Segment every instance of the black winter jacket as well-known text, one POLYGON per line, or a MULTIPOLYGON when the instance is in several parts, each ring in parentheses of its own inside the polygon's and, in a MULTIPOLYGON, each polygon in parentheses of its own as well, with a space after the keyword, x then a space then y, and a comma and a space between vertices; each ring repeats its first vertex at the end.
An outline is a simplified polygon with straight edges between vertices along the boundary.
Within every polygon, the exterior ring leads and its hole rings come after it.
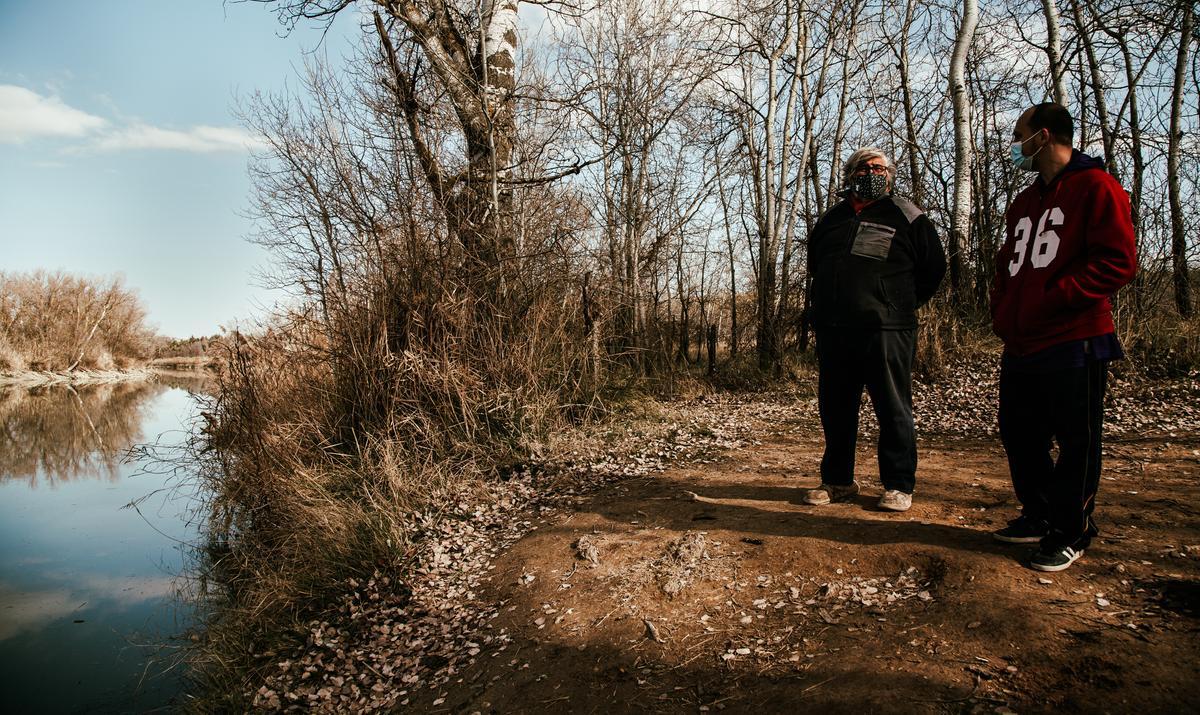
POLYGON ((849 199, 841 201, 824 214, 810 232, 808 242, 808 269, 811 277, 809 314, 812 324, 818 328, 854 327, 884 329, 908 329, 917 327, 916 309, 930 299, 943 279, 946 268, 946 258, 935 228, 922 209, 904 198, 886 196, 866 206, 856 215, 849 199))

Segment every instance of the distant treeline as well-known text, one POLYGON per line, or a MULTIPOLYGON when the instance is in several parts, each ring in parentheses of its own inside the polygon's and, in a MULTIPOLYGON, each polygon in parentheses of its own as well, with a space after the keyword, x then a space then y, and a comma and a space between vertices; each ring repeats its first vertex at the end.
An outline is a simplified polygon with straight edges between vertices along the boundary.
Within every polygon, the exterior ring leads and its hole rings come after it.
POLYGON ((154 352, 154 357, 158 359, 169 358, 192 358, 205 357, 211 348, 219 343, 223 338, 219 335, 192 337, 178 339, 170 338, 161 338, 159 343, 154 352))
POLYGON ((120 369, 134 366, 151 357, 156 347, 155 333, 145 325, 146 311, 136 292, 126 286, 120 276, 90 277, 38 270, 26 273, 0 273, 0 371, 14 372, 26 370, 63 371, 81 369, 120 369))

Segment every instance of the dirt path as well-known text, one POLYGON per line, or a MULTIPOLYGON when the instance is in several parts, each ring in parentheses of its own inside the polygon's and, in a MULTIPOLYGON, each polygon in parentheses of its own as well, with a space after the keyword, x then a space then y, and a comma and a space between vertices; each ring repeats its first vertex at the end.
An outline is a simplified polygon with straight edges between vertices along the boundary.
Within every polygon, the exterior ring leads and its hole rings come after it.
POLYGON ((1098 514, 1103 533, 1080 562, 1066 572, 1040 575, 1020 563, 1031 547, 997 544, 988 533, 1016 514, 1001 447, 995 441, 924 438, 914 508, 898 516, 873 509, 879 493, 870 441, 860 449, 858 479, 867 487, 857 503, 813 508, 800 503, 801 488, 815 484, 821 444, 810 419, 776 419, 754 426, 760 442, 613 485, 546 519, 498 558, 477 602, 499 608, 490 631, 508 636, 507 645, 485 648, 443 688, 414 693, 409 707, 423 712, 767 712, 820 711, 983 712, 1030 711, 1193 712, 1200 708, 1200 641, 1200 438, 1110 442, 1098 514))

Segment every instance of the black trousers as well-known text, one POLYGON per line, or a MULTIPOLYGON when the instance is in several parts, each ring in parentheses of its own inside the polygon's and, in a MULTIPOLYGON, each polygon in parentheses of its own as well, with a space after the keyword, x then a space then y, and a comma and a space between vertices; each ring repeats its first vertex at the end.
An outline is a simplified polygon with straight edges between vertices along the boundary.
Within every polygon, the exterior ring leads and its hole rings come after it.
POLYGON ((1023 373, 1002 367, 999 392, 999 425, 1003 444, 1007 454, 1013 486, 1024 515, 1049 522, 1050 530, 1041 545, 1048 548, 1073 547, 1086 548, 1097 531, 1092 516, 1101 473, 1103 402, 1107 378, 1107 361, 1089 361, 1084 366, 1041 373, 1023 373), (1051 456, 1052 439, 1058 446, 1057 462, 1051 456))
POLYGON ((817 329, 817 351, 819 370, 818 405, 825 438, 825 449, 821 464, 822 481, 832 485, 849 485, 853 480, 858 419, 864 385, 870 397, 879 424, 878 459, 880 476, 885 489, 913 493, 917 458, 911 394, 911 371, 915 356, 916 330, 817 329))

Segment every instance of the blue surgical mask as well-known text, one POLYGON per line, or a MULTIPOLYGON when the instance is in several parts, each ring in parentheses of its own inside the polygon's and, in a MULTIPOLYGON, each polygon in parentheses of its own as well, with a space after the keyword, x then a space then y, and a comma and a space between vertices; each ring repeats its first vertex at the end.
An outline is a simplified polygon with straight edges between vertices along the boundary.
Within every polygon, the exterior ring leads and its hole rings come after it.
POLYGON ((1040 147, 1033 155, 1025 156, 1022 151, 1023 145, 1037 135, 1032 135, 1025 140, 1020 142, 1012 142, 1010 145, 1010 157, 1013 165, 1022 170, 1030 171, 1034 170, 1033 163, 1033 159, 1041 149, 1040 147))

